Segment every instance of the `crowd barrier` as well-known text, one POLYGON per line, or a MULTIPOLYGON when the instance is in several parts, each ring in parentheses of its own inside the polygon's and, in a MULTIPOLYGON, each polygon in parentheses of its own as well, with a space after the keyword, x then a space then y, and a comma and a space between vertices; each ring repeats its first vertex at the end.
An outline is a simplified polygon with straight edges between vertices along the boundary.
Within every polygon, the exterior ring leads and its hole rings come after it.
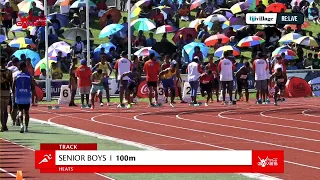
MULTIPOLYGON (((320 96, 320 70, 297 70, 289 71, 288 69, 287 73, 288 79, 292 79, 292 77, 295 77, 303 79, 308 83, 309 83, 311 89, 314 96, 320 96)), ((70 84, 68 80, 52 80, 51 83, 51 95, 54 99, 60 96, 60 94, 63 94, 63 96, 69 96, 69 91, 65 89, 64 88, 64 92, 61 92, 61 87, 62 85, 66 85, 70 84)), ((118 96, 119 94, 119 89, 118 84, 114 78, 109 78, 109 87, 110 95, 113 96, 118 96)), ((145 77, 142 77, 142 81, 139 85, 138 90, 138 96, 142 98, 147 97, 148 91, 147 85, 146 84, 145 77)), ((45 80, 37 80, 37 84, 43 92, 45 98, 46 96, 45 92, 46 94, 45 80)), ((251 91, 254 90, 254 78, 251 74, 250 76, 249 74, 248 79, 249 88, 251 91)), ((292 81, 293 85, 292 86, 293 88, 294 86, 297 91, 303 91, 305 88, 303 84, 293 84, 297 81, 292 81)), ((184 86, 184 82, 187 82, 187 77, 186 73, 181 75, 183 81, 182 86, 183 87, 184 86)), ((159 95, 165 94, 163 88, 159 88, 159 95)), ((234 80, 234 89, 236 89, 236 83, 234 80)), ((190 89, 186 89, 186 91, 190 91, 190 89)), ((79 93, 77 93, 77 96, 79 96, 79 93)))

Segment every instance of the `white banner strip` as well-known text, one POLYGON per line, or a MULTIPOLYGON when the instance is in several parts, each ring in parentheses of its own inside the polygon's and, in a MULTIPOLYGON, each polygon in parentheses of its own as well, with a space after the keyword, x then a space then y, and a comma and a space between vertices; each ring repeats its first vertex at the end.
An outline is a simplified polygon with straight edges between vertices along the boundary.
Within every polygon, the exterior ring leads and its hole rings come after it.
POLYGON ((217 150, 213 151, 68 151, 62 150, 64 151, 56 151, 55 158, 56 165, 252 165, 252 151, 221 151, 217 150))

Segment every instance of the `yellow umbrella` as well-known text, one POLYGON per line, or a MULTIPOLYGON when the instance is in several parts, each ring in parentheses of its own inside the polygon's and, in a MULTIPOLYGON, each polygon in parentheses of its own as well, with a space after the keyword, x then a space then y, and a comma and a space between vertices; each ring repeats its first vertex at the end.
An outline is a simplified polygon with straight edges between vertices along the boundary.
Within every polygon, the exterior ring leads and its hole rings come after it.
POLYGON ((16 38, 12 40, 9 44, 10 47, 19 48, 25 48, 29 45, 31 46, 35 46, 32 40, 32 39, 25 38, 23 37, 18 37, 20 38, 16 38))

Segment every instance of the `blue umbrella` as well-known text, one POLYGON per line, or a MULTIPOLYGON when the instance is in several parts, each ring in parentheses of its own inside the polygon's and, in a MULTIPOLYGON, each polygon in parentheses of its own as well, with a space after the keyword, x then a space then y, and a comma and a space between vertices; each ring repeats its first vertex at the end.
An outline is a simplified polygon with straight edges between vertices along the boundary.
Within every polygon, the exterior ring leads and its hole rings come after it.
POLYGON ((34 68, 40 60, 40 58, 39 54, 31 50, 27 49, 21 49, 23 50, 18 50, 12 55, 18 58, 20 61, 21 59, 21 55, 24 54, 26 55, 26 57, 31 59, 31 63, 34 68))
POLYGON ((0 43, 4 42, 6 39, 7 38, 3 35, 0 35, 0 43))
POLYGON ((204 43, 197 42, 194 42, 190 43, 184 46, 183 48, 188 55, 190 60, 191 58, 192 60, 194 52, 194 48, 198 46, 203 55, 203 58, 207 57, 207 56, 209 49, 204 43))
POLYGON ((102 29, 99 35, 99 38, 104 38, 112 35, 118 32, 124 28, 124 26, 120 24, 111 24, 109 25, 108 25, 102 29))
POLYGON ((68 26, 69 22, 69 17, 63 14, 57 13, 53 13, 48 15, 48 19, 51 20, 53 16, 56 16, 56 18, 60 23, 61 27, 65 27, 68 26))
MULTIPOLYGON (((78 0, 74 2, 70 7, 71 8, 75 8, 86 7, 86 3, 85 0, 78 0)), ((96 4, 89 0, 89 6, 94 6, 95 8, 96 4)))
POLYGON ((101 53, 101 48, 105 48, 105 51, 103 52, 108 53, 111 47, 114 47, 116 50, 116 46, 113 44, 109 42, 107 43, 105 43, 100 45, 96 48, 94 50, 94 59, 97 60, 99 59, 100 51, 101 53))

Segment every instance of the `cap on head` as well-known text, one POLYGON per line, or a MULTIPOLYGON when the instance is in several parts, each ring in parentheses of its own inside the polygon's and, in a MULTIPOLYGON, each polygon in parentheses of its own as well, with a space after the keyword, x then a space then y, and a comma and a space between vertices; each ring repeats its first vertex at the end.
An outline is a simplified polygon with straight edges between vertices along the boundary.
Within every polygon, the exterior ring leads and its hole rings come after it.
POLYGON ((84 59, 83 59, 80 61, 81 65, 86 65, 87 63, 88 62, 84 59))

